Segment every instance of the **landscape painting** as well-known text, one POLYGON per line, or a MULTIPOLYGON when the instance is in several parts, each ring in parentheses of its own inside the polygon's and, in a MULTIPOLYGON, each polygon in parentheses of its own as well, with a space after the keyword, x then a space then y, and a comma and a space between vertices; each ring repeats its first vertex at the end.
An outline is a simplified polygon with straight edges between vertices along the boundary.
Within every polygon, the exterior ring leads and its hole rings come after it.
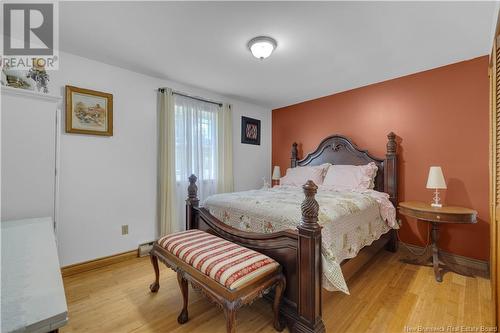
POLYGON ((66 86, 66 132, 73 133, 97 135, 112 136, 113 130, 112 105, 113 97, 111 94, 85 89, 70 86, 66 86))

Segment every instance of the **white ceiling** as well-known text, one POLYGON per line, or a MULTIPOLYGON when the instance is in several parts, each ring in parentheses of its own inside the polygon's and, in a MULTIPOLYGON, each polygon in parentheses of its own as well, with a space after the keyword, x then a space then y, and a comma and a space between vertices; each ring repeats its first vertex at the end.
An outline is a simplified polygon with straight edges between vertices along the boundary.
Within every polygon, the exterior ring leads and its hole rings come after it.
POLYGON ((62 50, 157 77, 172 80, 273 108, 280 107, 385 80, 484 55, 489 53, 496 3, 490 2, 229 2, 60 2, 60 45, 62 50), (247 41, 258 35, 270 35, 278 41, 278 47, 271 57, 263 61, 253 58, 246 46, 247 41))

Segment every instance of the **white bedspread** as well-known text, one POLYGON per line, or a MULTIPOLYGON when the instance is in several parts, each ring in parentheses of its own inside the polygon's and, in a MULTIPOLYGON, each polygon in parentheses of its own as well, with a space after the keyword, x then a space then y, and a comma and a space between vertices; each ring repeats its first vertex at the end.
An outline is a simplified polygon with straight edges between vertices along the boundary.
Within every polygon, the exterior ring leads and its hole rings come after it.
MULTIPOLYGON (((365 246, 370 244, 392 228, 398 228, 395 216, 395 209, 391 203, 387 194, 372 190, 358 191, 337 191, 333 188, 319 187, 316 199, 319 204, 319 224, 323 226, 322 237, 323 287, 328 290, 338 290, 349 293, 340 265, 343 260, 354 257, 365 246)), ((304 198, 302 187, 288 186, 278 186, 273 188, 240 192, 219 194, 211 196, 205 201, 204 206, 216 217, 223 222, 240 230, 264 233, 271 233, 287 229, 295 229, 301 220, 301 211, 300 206, 304 198)))

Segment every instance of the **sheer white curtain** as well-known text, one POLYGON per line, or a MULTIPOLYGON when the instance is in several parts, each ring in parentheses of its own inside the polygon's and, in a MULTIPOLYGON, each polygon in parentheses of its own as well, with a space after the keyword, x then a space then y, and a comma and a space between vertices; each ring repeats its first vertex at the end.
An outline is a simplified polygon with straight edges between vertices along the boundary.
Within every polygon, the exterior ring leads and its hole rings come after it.
POLYGON ((185 226, 185 201, 187 197, 188 177, 194 173, 198 178, 197 184, 198 188, 198 197, 202 203, 209 195, 217 193, 218 175, 218 155, 219 151, 218 136, 218 114, 223 111, 218 105, 174 94, 175 116, 175 162, 177 222, 173 231, 183 230, 185 226))
POLYGON ((230 104, 224 104, 221 108, 217 104, 205 102, 175 94, 170 88, 160 89, 159 100, 159 147, 158 170, 159 177, 158 188, 158 217, 161 235, 167 234, 185 229, 185 201, 187 197, 188 177, 194 173, 198 178, 197 185, 200 202, 204 201, 208 196, 216 193, 233 191, 232 132, 232 109, 230 104))

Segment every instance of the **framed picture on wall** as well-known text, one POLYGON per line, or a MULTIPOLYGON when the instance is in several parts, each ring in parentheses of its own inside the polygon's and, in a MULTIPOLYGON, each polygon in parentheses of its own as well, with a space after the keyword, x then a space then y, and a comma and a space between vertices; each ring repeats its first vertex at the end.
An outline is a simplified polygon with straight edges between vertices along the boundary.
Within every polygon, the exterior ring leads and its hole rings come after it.
POLYGON ((113 96, 112 94, 80 88, 72 86, 66 86, 66 133, 73 133, 93 135, 113 136, 113 96))
POLYGON ((260 145, 260 135, 261 121, 257 119, 250 118, 242 116, 241 125, 241 143, 257 145, 260 145))

